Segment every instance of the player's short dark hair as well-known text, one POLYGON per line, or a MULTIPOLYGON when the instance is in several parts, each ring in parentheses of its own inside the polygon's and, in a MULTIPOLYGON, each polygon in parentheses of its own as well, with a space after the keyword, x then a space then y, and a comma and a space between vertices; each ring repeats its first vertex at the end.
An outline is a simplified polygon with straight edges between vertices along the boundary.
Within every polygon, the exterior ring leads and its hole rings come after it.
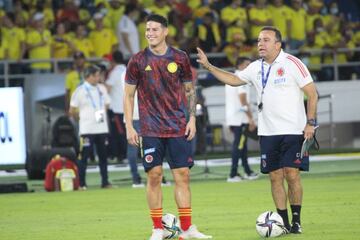
POLYGON ((266 26, 262 28, 261 31, 273 31, 275 34, 276 41, 281 42, 282 42, 282 38, 281 33, 276 27, 270 26, 266 26))
POLYGON ((253 61, 249 58, 247 57, 238 57, 236 60, 236 66, 238 66, 246 61, 251 61, 249 62, 253 61))
POLYGON ((152 14, 148 16, 146 20, 146 22, 152 21, 160 23, 162 26, 167 28, 168 26, 168 20, 164 17, 160 15, 154 14, 152 14))
POLYGON ((94 64, 92 65, 91 65, 85 68, 84 71, 83 76, 84 74, 84 78, 87 78, 92 75, 96 74, 96 73, 101 71, 100 67, 94 64))

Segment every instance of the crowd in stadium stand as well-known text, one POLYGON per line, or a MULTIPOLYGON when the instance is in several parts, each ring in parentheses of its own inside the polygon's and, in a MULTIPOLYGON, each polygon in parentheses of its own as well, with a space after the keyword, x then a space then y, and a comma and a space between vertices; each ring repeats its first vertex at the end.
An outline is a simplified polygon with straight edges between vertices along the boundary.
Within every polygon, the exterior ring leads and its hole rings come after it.
MULTIPOLYGON (((350 21, 348 16, 339 11, 339 1, 333 0, 252 0, 207 0, 65 0, 61 1, 49 0, 0 0, 0 60, 42 59, 53 58, 68 58, 78 51, 83 52, 86 57, 102 57, 119 48, 121 36, 119 27, 119 23, 124 15, 136 24, 139 37, 129 41, 137 41, 141 50, 147 45, 144 36, 145 27, 144 20, 147 14, 154 13, 166 16, 170 22, 168 42, 190 53, 196 52, 195 46, 199 46, 207 52, 217 53, 222 52, 226 54, 227 61, 223 62, 222 66, 233 66, 237 57, 242 56, 256 58, 257 35, 262 26, 269 25, 275 26, 282 32, 284 41, 283 46, 288 50, 295 50, 297 55, 307 64, 317 80, 330 80, 334 78, 331 66, 323 67, 317 64, 330 64, 334 62, 333 51, 340 48, 353 49, 360 46, 360 25, 358 21, 350 21), (136 9, 129 14, 125 14, 127 4, 135 5, 136 9), (313 49, 328 49, 328 52, 317 52, 313 49)), ((337 63, 345 63, 351 61, 360 61, 360 51, 337 52, 336 59, 337 63)), ((349 79, 360 76, 356 67, 342 68, 340 70, 340 79, 349 79)), ((49 72, 52 67, 50 63, 42 62, 35 62, 31 64, 31 72, 49 72)), ((22 69, 15 65, 10 68, 11 73, 21 73, 22 69)))

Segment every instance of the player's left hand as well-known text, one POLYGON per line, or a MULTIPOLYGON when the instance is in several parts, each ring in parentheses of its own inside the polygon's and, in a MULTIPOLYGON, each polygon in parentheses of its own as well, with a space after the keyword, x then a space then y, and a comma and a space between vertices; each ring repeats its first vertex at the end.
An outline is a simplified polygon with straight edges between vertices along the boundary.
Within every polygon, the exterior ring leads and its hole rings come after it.
POLYGON ((132 127, 127 127, 126 130, 126 134, 129 145, 130 143, 131 145, 139 147, 139 138, 138 134, 135 129, 131 126, 132 127))
POLYGON ((196 125, 195 123, 196 121, 194 116, 191 116, 189 121, 186 126, 185 135, 187 140, 190 141, 195 137, 196 131, 196 125))
POLYGON ((309 139, 313 138, 315 131, 315 127, 313 126, 311 126, 307 124, 305 127, 304 132, 304 137, 305 139, 309 139))

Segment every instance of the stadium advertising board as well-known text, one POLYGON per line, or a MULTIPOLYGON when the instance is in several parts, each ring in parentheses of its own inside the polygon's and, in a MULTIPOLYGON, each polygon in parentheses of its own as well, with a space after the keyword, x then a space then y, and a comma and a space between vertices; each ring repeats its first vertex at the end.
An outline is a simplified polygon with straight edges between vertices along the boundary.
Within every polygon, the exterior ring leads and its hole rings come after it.
POLYGON ((26 157, 25 135, 24 118, 24 110, 23 95, 22 88, 16 88, 0 88, 0 165, 17 164, 24 164, 26 157))

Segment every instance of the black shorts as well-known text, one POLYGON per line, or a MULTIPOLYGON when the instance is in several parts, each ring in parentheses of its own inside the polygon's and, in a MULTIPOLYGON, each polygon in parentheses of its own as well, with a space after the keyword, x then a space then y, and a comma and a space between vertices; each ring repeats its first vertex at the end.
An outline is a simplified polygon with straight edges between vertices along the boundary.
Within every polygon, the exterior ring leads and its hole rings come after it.
POLYGON ((141 144, 141 154, 144 168, 146 173, 148 171, 153 167, 162 165, 166 153, 170 154, 167 160, 169 165, 171 169, 187 167, 191 168, 194 164, 192 157, 192 152, 191 141, 187 141, 185 137, 160 138, 156 137, 142 137, 141 144))
POLYGON ((301 160, 300 155, 301 149, 304 138, 303 135, 277 135, 275 136, 260 136, 261 160, 261 172, 266 174, 281 168, 288 167, 297 168, 302 171, 309 171, 309 156, 304 156, 301 160))

